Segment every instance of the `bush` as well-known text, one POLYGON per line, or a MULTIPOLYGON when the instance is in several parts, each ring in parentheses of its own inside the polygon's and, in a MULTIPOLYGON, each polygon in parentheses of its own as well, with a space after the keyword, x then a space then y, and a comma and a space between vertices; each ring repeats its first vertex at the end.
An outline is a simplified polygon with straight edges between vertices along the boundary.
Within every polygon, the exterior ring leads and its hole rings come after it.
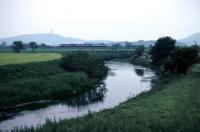
POLYGON ((97 85, 101 82, 101 78, 89 78, 87 74, 83 72, 67 72, 61 68, 58 61, 49 61, 47 62, 43 62, 23 64, 1 66, 0 69, 0 111, 18 104, 23 103, 34 101, 49 99, 63 99, 78 95, 78 94, 82 93, 91 89, 95 89, 97 85))
POLYGON ((179 74, 182 73, 186 74, 186 73, 191 65, 193 65, 193 64, 198 62, 198 50, 194 49, 196 48, 190 47, 186 47, 184 48, 178 48, 171 53, 170 56, 166 62, 164 68, 165 66, 165 70, 168 71, 168 70, 175 74, 179 74))
POLYGON ((136 56, 140 56, 144 53, 145 49, 144 45, 140 45, 138 46, 137 46, 134 52, 135 57, 136 56))
POLYGON ((162 37, 160 38, 156 41, 155 46, 152 47, 150 51, 150 53, 152 60, 152 65, 157 66, 159 66, 163 64, 163 63, 167 58, 171 52, 172 51, 176 48, 175 47, 176 40, 175 40, 170 37, 162 37))
POLYGON ((85 72, 86 73, 91 77, 100 78, 106 75, 107 71, 107 69, 104 65, 104 61, 100 57, 93 55, 90 54, 86 52, 78 51, 76 51, 70 54, 65 55, 62 59, 60 64, 65 70, 74 72, 79 71, 85 72))

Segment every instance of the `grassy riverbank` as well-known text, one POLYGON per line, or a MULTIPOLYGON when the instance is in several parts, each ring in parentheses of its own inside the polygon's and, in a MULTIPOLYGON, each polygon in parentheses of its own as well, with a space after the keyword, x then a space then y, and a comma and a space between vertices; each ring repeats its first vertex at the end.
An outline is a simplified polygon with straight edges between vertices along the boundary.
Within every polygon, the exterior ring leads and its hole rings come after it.
POLYGON ((191 72, 185 76, 180 76, 175 78, 167 83, 161 83, 157 86, 152 91, 143 94, 135 98, 129 100, 112 109, 105 110, 101 112, 97 113, 90 113, 86 116, 80 118, 60 121, 59 123, 52 122, 48 121, 45 125, 40 128, 35 129, 25 129, 20 131, 26 131, 49 132, 60 132, 64 131, 71 132, 119 132, 146 131, 151 132, 160 131, 167 132, 165 131, 176 132, 195 132, 200 131, 200 125, 199 127, 200 117, 200 88, 199 90, 200 82, 200 76, 196 73, 191 72))
MULTIPOLYGON (((0 53, 0 111, 18 104, 23 103, 45 99, 51 99, 66 98, 70 96, 74 96, 89 89, 94 88, 101 81, 103 76, 105 76, 107 72, 106 72, 105 68, 101 69, 95 69, 95 72, 91 71, 91 74, 95 73, 99 73, 98 77, 89 77, 87 73, 78 71, 74 72, 70 72, 63 69, 60 65, 60 60, 59 60, 64 53, 59 53, 61 54, 55 53, 0 53)), ((92 51, 94 50, 89 50, 86 52, 93 55, 91 56, 97 56, 105 60, 109 60, 118 58, 121 59, 129 57, 132 55, 132 51, 124 51, 104 50, 92 51)), ((75 52, 72 49, 64 54, 69 54, 75 52)), ((91 63, 94 64, 94 62, 91 63)))
POLYGON ((100 78, 89 78, 87 74, 83 72, 67 72, 59 67, 59 61, 50 61, 48 62, 32 63, 28 64, 18 65, 13 65, 1 66, 0 69, 1 76, 0 77, 0 109, 1 109, 21 103, 27 103, 25 102, 35 101, 43 99, 54 99, 70 97, 95 87, 101 80, 100 78))
MULTIPOLYGON (((82 54, 79 55, 78 51, 75 57, 70 61, 69 66, 71 62, 75 62, 71 65, 74 67, 76 66, 80 68, 74 71, 71 71, 62 67, 61 68, 61 60, 47 61, 52 59, 52 56, 48 54, 15 54, 17 55, 12 54, 8 54, 5 65, 0 66, 0 117, 1 115, 1 111, 3 111, 18 104, 47 99, 64 99, 70 97, 75 96, 90 89, 96 88, 96 87, 106 75, 107 73, 107 69, 104 65, 104 62, 96 57, 86 53, 84 53, 88 56, 81 56, 82 54), (90 63, 89 58, 93 61, 92 69, 88 67, 88 69, 80 69, 90 63), (11 63, 15 63, 17 64, 7 65, 6 66, 7 62, 11 63), (43 55, 45 57, 41 60, 45 62, 40 62, 43 55), (34 61, 31 63, 25 59, 34 61), (85 63, 81 65, 78 63, 83 63, 85 59, 85 63), (76 59, 78 56, 78 58, 82 57, 82 59, 76 59), (17 59, 15 61, 16 55, 17 59), (83 57, 89 57, 87 58, 83 57), (95 75, 92 74, 95 73, 95 75)), ((62 63, 66 63, 68 65, 68 60, 65 60, 65 62, 62 61, 62 63)), ((54 54, 59 56, 57 59, 62 55, 58 54, 54 54)))

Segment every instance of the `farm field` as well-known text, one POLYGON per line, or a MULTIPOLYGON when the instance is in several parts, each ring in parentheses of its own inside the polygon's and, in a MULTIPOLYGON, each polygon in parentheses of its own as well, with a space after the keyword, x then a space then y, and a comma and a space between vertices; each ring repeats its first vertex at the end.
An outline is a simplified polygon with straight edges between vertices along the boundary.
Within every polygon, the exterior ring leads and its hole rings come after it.
POLYGON ((32 63, 30 62, 40 62, 53 60, 60 59, 62 55, 57 53, 36 53, 38 54, 34 53, 0 53, 0 66, 4 65, 13 64, 32 63))

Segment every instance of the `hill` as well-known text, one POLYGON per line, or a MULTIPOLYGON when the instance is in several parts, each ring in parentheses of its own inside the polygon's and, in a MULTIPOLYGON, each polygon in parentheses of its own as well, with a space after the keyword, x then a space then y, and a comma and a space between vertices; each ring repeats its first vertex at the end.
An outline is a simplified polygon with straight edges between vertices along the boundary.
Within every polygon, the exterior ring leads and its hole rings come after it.
POLYGON ((13 37, 5 38, 0 38, 0 43, 4 42, 8 45, 12 44, 13 41, 20 40, 26 43, 31 42, 29 41, 34 41, 38 43, 44 43, 50 45, 58 45, 64 43, 62 44, 66 44, 79 43, 80 44, 85 42, 85 40, 74 38, 65 37, 57 34, 45 33, 47 34, 37 34, 21 35, 13 37))
POLYGON ((194 34, 187 37, 183 39, 179 40, 179 42, 184 43, 189 46, 192 45, 196 44, 195 43, 195 40, 197 44, 200 45, 200 32, 195 34, 194 34))

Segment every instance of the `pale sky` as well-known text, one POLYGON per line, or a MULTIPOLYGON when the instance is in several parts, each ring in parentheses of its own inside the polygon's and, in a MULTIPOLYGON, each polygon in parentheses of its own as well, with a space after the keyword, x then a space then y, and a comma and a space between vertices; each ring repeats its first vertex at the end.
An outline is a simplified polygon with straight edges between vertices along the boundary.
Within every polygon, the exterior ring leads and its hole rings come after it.
POLYGON ((177 39, 183 38, 187 36, 200 31, 200 0, 0 0, 0 38, 24 34, 49 33, 52 27, 54 33, 69 37, 73 37, 91 40, 97 39, 110 40, 128 40, 130 41, 143 39, 147 40, 156 39, 161 36, 169 35, 177 39))

